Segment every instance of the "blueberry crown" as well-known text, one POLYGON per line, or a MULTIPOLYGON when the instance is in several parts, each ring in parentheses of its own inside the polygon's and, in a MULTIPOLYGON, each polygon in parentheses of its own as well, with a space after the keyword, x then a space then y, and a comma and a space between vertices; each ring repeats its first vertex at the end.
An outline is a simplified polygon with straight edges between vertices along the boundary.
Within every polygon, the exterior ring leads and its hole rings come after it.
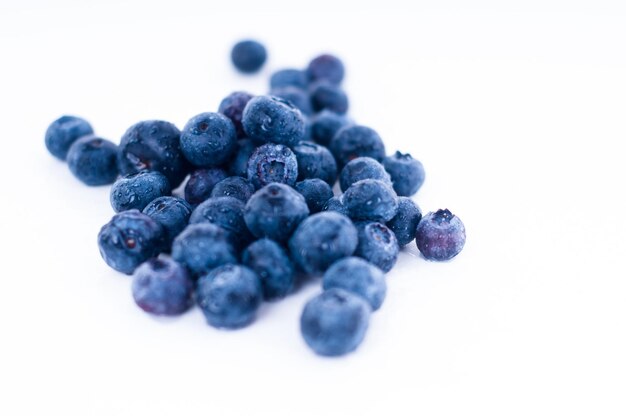
POLYGON ((441 224, 445 222, 450 222, 454 216, 448 209, 440 209, 434 213, 432 219, 432 220, 438 224, 441 224))

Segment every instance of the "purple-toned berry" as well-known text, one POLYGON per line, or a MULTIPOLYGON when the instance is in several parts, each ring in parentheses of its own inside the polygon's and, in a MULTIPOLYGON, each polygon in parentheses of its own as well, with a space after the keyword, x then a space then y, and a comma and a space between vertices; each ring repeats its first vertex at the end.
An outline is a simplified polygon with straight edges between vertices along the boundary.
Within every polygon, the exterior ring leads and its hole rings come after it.
POLYGON ((334 84, 340 84, 344 77, 345 71, 342 61, 337 57, 330 54, 323 54, 313 59, 309 64, 307 70, 307 74, 311 82, 322 80, 324 80, 334 84))
POLYGON ((440 210, 426 214, 422 219, 417 227, 416 234, 416 243, 419 250, 426 259, 440 261, 448 260, 458 255, 465 245, 466 238, 465 227, 461 220, 447 209, 440 209, 440 210))

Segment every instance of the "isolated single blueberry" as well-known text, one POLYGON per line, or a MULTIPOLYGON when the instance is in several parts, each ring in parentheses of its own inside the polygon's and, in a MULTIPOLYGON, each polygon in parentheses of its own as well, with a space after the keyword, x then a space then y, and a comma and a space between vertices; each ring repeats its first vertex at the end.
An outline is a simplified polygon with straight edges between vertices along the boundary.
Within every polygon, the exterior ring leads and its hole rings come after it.
POLYGON ((343 115, 348 111, 349 103, 348 97, 344 91, 336 85, 323 80, 312 85, 310 91, 310 100, 312 107, 315 112, 319 112, 323 110, 328 110, 343 115))
POLYGON ((368 303, 360 297, 342 289, 334 288, 325 291, 308 301, 302 313, 300 321, 301 332, 306 343, 315 353, 324 356, 340 356, 353 351, 359 346, 363 339, 367 330, 371 313, 371 309, 368 303))
POLYGON ((181 198, 170 196, 163 196, 155 199, 151 202, 143 209, 143 213, 149 216, 163 227, 164 231, 164 239, 169 249, 174 239, 188 224, 192 209, 188 202, 181 198))
POLYGON ((219 328, 236 329, 244 327, 252 323, 262 300, 262 291, 259 279, 255 273, 247 267, 229 264, 219 267, 204 275, 198 280, 196 292, 197 302, 205 316, 209 325, 219 328))
POLYGON ((147 170, 160 172, 166 176, 173 190, 177 188, 182 182, 189 170, 189 165, 180 149, 180 132, 176 126, 166 121, 151 120, 137 123, 129 128, 122 137, 118 157, 118 165, 122 175, 127 175, 147 170))
POLYGON ((295 272, 294 266, 284 248, 272 240, 264 238, 256 241, 249 245, 242 254, 242 263, 256 273, 259 278, 263 291, 263 295, 264 299, 269 301, 284 298, 292 289, 294 284, 295 272))
POLYGON ((398 241, 398 244, 402 247, 414 240, 417 227, 422 217, 422 214, 418 206, 409 197, 398 197, 398 209, 396 214, 386 225, 395 235, 398 241))
POLYGON ((65 115, 56 120, 49 125, 45 134, 45 144, 49 152, 58 159, 65 160, 68 151, 70 147, 75 141, 84 136, 92 135, 94 132, 92 126, 85 120, 81 118, 73 116, 65 115))
POLYGON ((349 124, 349 120, 344 116, 328 110, 324 110, 312 117, 310 126, 311 132, 311 139, 317 143, 328 147, 332 139, 341 128, 349 124))
POLYGON ((159 197, 169 195, 171 191, 170 185, 166 177, 161 173, 154 171, 143 171, 129 175, 119 178, 113 185, 110 192, 110 202, 115 212, 119 212, 132 209, 143 210, 150 202, 159 197))
POLYGON ((359 243, 354 255, 365 259, 385 272, 390 271, 396 263, 399 252, 399 245, 394 233, 387 227, 383 224, 376 222, 361 222, 356 224, 358 232, 359 243))
POLYGON ((313 59, 309 64, 307 70, 307 74, 310 81, 324 80, 338 85, 343 80, 345 71, 343 63, 338 57, 328 54, 323 54, 313 59))
POLYGON ((299 142, 303 138, 305 131, 305 120, 300 110, 290 102, 277 97, 267 96, 258 96, 251 99, 245 107, 242 118, 242 124, 246 135, 260 144, 268 142, 292 146, 299 142))
POLYGON ((264 46, 256 40, 244 40, 235 44, 231 52, 231 60, 235 67, 240 71, 244 73, 253 73, 258 71, 264 64, 267 58, 267 52, 264 46))
POLYGON ((237 91, 230 94, 222 100, 217 111, 229 118, 232 122, 236 130, 238 139, 245 137, 241 121, 244 108, 250 99, 254 97, 252 94, 241 91, 237 91))
POLYGON ((337 177, 337 165, 333 156, 327 148, 318 144, 311 142, 301 142, 292 148, 296 157, 298 166, 298 180, 318 178, 323 180, 332 186, 335 182, 337 177))
POLYGON ((344 203, 343 202, 343 195, 337 195, 339 196, 334 196, 327 201, 324 205, 322 211, 333 211, 348 216, 348 212, 344 203))
POLYGON ((247 138, 238 140, 237 149, 234 156, 228 165, 228 170, 231 176, 232 175, 244 177, 247 177, 247 167, 250 156, 253 154, 257 147, 252 140, 247 138))
POLYGON ((313 108, 312 104, 311 97, 308 92, 300 88, 287 86, 285 87, 275 88, 271 90, 270 95, 278 97, 291 103, 297 108, 305 115, 311 115, 313 112, 313 108))
POLYGON ((368 302, 373 310, 379 309, 383 302, 386 294, 386 284, 384 274, 382 270, 361 258, 357 257, 348 257, 335 262, 325 273, 323 279, 323 288, 326 290, 334 288, 340 288, 357 295, 361 297, 368 302))
POLYGON ((248 201, 245 207, 244 218, 248 228, 256 238, 266 237, 281 242, 286 241, 291 235, 297 226, 310 214, 304 197, 292 188, 286 185, 277 183, 271 183, 257 191, 248 201))
POLYGON ((349 218, 338 213, 329 211, 315 214, 305 219, 298 227, 289 241, 289 247, 292 259, 304 272, 311 274, 317 274, 322 273, 335 261, 353 254, 358 244, 357 230, 349 218))
POLYGON ((205 223, 211 223, 219 226, 230 233, 230 239, 236 248, 243 248, 252 240, 252 236, 249 231, 244 220, 244 202, 238 199, 231 197, 218 197, 208 199, 199 205, 193 212, 190 218, 190 224, 205 223))
POLYGON ((192 295, 193 291, 193 282, 190 278, 186 269, 168 256, 161 255, 157 258, 149 259, 134 271, 132 286, 132 294, 136 304, 146 312, 155 315, 173 316, 182 314, 190 308, 193 303, 192 295))
POLYGON ((233 197, 240 200, 245 203, 252 195, 255 191, 255 187, 251 182, 244 178, 239 176, 233 176, 223 180, 216 184, 211 194, 211 198, 223 197, 221 196, 233 197))
POLYGON ((237 263, 237 254, 228 232, 222 228, 214 224, 208 223, 202 223, 188 225, 175 239, 172 246, 172 255, 173 259, 185 266, 191 273, 192 277, 196 277, 224 264, 237 263))
POLYGON ((87 185, 92 186, 96 186, 110 184, 114 182, 118 175, 117 156, 118 150, 118 146, 107 140, 94 136, 86 136, 75 141, 70 148, 67 154, 67 162, 70 170, 74 176, 87 185))
POLYGON ((368 127, 357 125, 353 125, 344 127, 338 131, 331 141, 329 147, 335 158, 340 169, 350 161, 358 157, 370 157, 381 162, 385 156, 385 148, 382 140, 378 134, 372 129, 368 127))
POLYGON ((294 87, 302 89, 306 89, 308 85, 308 80, 306 72, 298 69, 293 69, 289 68, 285 69, 279 70, 273 73, 270 78, 270 89, 273 89, 285 87, 294 87))
POLYGON ((199 169, 192 172, 185 186, 184 192, 186 201, 193 205, 197 205, 209 198, 215 185, 229 176, 222 168, 209 168, 207 169, 199 169))
POLYGON ((125 274, 132 274, 141 263, 159 254, 164 249, 163 230, 161 225, 145 214, 133 209, 114 215, 110 221, 102 227, 98 235, 98 243, 100 254, 110 267, 125 274))
POLYGON ((465 227, 460 218, 456 216, 446 209, 441 209, 435 212, 431 212, 425 215, 417 226, 416 235, 416 243, 418 248, 424 257, 429 260, 445 261, 455 257, 463 249, 466 239, 465 227))
POLYGON ((364 179, 376 179, 391 184, 391 180, 389 175, 381 163, 369 157, 359 157, 347 163, 342 170, 339 178, 341 190, 345 192, 352 184, 364 179))
POLYGON ((236 150, 237 144, 237 137, 234 125, 231 120, 222 114, 208 112, 197 115, 190 119, 183 129, 180 138, 180 145, 182 153, 189 162, 195 166, 202 167, 216 167, 221 165, 228 161, 236 150))
POLYGON ((385 157, 383 161, 383 165, 391 177, 394 189, 399 196, 412 196, 419 190, 423 183, 425 178, 425 172, 422 164, 417 160, 412 158, 411 154, 403 154, 397 151, 395 154, 385 157))
POLYGON ((250 157, 247 168, 247 179, 258 189, 270 183, 283 183, 291 186, 295 185, 298 175, 298 164, 296 156, 290 148, 279 144, 268 143, 257 148, 250 157))
POLYGON ((392 219, 396 214, 398 205, 397 196, 389 184, 379 180, 369 179, 365 179, 351 185, 343 195, 343 202, 350 218, 354 220, 379 221, 384 223, 392 219))
POLYGON ((296 183, 295 188, 300 194, 304 196, 306 202, 309 209, 310 213, 316 213, 322 211, 327 201, 333 197, 333 192, 329 184, 322 180, 317 178, 309 179, 296 183))

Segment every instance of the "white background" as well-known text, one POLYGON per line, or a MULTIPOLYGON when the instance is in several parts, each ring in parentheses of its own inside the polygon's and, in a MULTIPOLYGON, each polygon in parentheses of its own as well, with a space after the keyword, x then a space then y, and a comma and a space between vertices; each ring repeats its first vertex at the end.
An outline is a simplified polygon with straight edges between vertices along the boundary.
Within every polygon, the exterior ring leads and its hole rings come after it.
POLYGON ((407 9, 390 2, 293 2, 177 1, 167 6, 158 2, 2 1, 0 5, 0 105, 3 197, 0 206, 0 414, 5 415, 460 415, 622 415, 626 414, 626 250, 624 142, 626 138, 626 7, 623 1, 473 1, 413 2, 407 9), (410 152, 424 163, 428 177, 416 200, 424 211, 447 207, 464 219, 468 236, 466 249, 450 263, 428 263, 412 249, 402 253, 395 269, 388 274, 388 295, 358 352, 340 359, 321 359, 310 352, 299 335, 298 320, 304 302, 320 289, 314 283, 280 303, 264 305, 255 324, 236 333, 207 327, 198 308, 174 320, 156 320, 140 311, 130 297, 130 279, 107 268, 97 252, 96 233, 112 214, 107 187, 87 188, 72 177, 66 166, 46 153, 42 138, 49 122, 66 112, 87 117, 100 135, 117 142, 127 127, 141 119, 166 119, 182 127, 188 118, 200 112, 215 111, 221 98, 235 89, 264 93, 270 71, 286 66, 304 66, 311 57, 328 50, 345 59, 352 117, 379 131, 389 149, 410 152), (266 42, 270 59, 261 74, 249 78, 235 74, 227 57, 233 42, 249 35, 266 42))

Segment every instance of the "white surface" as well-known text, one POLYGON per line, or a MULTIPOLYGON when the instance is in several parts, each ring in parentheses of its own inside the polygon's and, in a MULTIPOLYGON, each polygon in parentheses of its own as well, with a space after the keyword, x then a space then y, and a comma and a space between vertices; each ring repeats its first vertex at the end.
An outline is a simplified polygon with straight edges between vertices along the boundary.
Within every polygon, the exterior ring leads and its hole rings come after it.
POLYGON ((0 113, 2 117, 2 178, 4 190, 0 213, 2 271, 0 281, 0 415, 162 415, 185 414, 230 415, 624 415, 626 411, 626 311, 624 145, 626 134, 626 11, 623 1, 446 2, 438 9, 421 3, 408 10, 385 1, 386 10, 371 2, 340 6, 330 2, 305 5, 178 1, 167 7, 154 2, 54 2, 4 0, 0 6, 0 113), (215 110, 221 98, 235 88, 264 93, 270 71, 285 66, 303 66, 315 53, 332 50, 346 60, 352 117, 380 131, 390 152, 398 148, 423 160, 428 177, 416 200, 425 211, 447 206, 464 220, 468 231, 467 247, 457 259, 445 264, 428 263, 411 251, 403 254, 388 278, 389 293, 383 308, 373 316, 367 337, 358 352, 341 359, 319 359, 301 341, 297 322, 303 303, 319 289, 313 284, 280 303, 263 306, 256 324, 232 333, 207 327, 198 308, 176 320, 155 320, 142 313, 131 301, 130 279, 108 269, 97 254, 96 233, 111 215, 107 188, 87 188, 73 178, 66 167, 46 153, 42 137, 48 123, 65 112, 87 117, 101 135, 117 141, 127 127, 141 119, 162 118, 181 126, 196 113, 215 110), (230 67, 227 54, 233 41, 250 35, 265 41, 271 58, 261 75, 240 77, 230 67))

